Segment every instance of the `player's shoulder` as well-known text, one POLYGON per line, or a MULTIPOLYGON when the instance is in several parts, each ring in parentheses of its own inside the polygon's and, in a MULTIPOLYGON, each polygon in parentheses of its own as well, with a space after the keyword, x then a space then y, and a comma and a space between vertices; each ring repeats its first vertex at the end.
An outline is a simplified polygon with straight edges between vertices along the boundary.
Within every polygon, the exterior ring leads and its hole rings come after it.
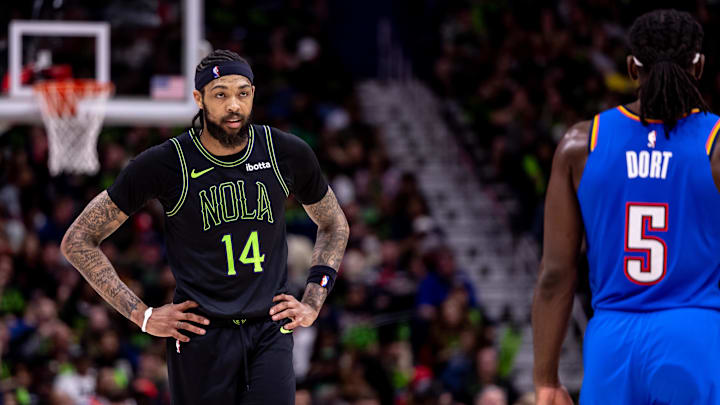
POLYGON ((165 140, 146 149, 137 156, 149 156, 155 158, 161 158, 167 155, 176 155, 176 148, 174 142, 172 141, 173 137, 165 140))
POLYGON ((188 136, 187 132, 172 138, 167 139, 146 149, 132 159, 134 162, 143 164, 145 166, 150 166, 160 168, 170 168, 175 169, 178 165, 178 147, 183 139, 188 136))
POLYGON ((278 128, 267 125, 262 125, 270 130, 270 135, 274 142, 290 143, 305 142, 301 138, 289 132, 284 131, 278 128))
POLYGON ((616 114, 621 113, 620 108, 623 106, 616 106, 604 110, 594 115, 591 119, 578 122, 573 125, 567 130, 558 146, 556 153, 569 158, 573 158, 580 157, 585 158, 589 149, 590 144, 593 133, 598 131, 607 118, 613 119, 616 114))
POLYGON ((720 120, 720 116, 712 112, 708 111, 706 112, 702 112, 694 115, 705 121, 712 123, 716 123, 720 120))
POLYGON ((312 152, 311 148, 303 139, 296 135, 271 126, 262 126, 268 129, 275 152, 278 156, 302 154, 312 152))
POLYGON ((700 115, 715 120, 720 119, 720 115, 714 113, 710 111, 704 111, 706 112, 701 112, 700 115))
POLYGON ((588 147, 590 140, 590 134, 593 123, 593 120, 587 120, 578 122, 571 126, 566 132, 562 138, 556 150, 556 156, 561 159, 571 162, 577 159, 586 158, 588 151, 588 147))

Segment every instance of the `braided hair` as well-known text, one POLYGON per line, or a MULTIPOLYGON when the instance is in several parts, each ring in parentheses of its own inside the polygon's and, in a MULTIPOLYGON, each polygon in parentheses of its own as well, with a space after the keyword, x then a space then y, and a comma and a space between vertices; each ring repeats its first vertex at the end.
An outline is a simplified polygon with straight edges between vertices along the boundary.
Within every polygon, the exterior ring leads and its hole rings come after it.
MULTIPOLYGON (((246 60, 236 53, 229 50, 218 49, 213 51, 200 61, 196 68, 196 72, 203 70, 209 66, 217 64, 220 62, 231 61, 237 61, 246 62, 246 60)), ((203 111, 199 110, 197 114, 193 118, 191 124, 193 128, 204 128, 204 120, 203 111), (195 125, 199 119, 199 127, 195 125)), ((200 92, 204 94, 204 90, 200 88, 200 92)))
POLYGON ((640 106, 640 119, 645 126, 649 117, 660 119, 664 122, 666 136, 677 124, 678 120, 695 108, 705 112, 709 111, 709 107, 703 99, 696 78, 687 70, 692 66, 696 54, 700 52, 704 34, 701 26, 689 13, 670 9, 663 9, 647 13, 636 19, 629 31, 629 41, 632 54, 642 65, 641 69, 646 75, 646 79, 639 88, 640 106))

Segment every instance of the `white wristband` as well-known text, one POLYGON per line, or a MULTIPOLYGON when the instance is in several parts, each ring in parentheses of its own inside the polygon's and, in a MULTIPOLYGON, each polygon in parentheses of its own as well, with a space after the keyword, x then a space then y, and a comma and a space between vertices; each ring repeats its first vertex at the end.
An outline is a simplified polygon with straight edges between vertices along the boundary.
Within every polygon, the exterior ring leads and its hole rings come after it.
POLYGON ((144 313, 144 319, 142 325, 142 329, 141 327, 142 332, 146 332, 146 329, 147 323, 152 313, 153 308, 152 307, 148 307, 148 308, 144 313))

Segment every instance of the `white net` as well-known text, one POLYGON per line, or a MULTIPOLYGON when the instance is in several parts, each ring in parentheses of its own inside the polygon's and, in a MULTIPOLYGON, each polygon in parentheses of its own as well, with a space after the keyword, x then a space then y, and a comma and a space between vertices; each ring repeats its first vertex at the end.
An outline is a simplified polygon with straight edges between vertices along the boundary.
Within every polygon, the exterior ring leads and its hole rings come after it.
POLYGON ((41 82, 34 87, 48 136, 49 146, 48 168, 51 175, 56 176, 63 172, 74 174, 94 174, 98 172, 100 167, 97 152, 97 140, 105 114, 107 100, 114 90, 114 86, 109 83, 100 83, 94 80, 64 80, 41 82))

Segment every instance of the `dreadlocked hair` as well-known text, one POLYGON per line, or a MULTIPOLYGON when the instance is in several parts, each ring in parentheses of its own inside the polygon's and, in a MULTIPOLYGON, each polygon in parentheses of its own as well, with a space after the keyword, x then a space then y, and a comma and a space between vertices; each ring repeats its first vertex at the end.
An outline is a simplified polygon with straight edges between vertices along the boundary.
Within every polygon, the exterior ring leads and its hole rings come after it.
MULTIPOLYGON (((235 61, 248 62, 234 51, 220 49, 213 51, 200 61, 196 68, 196 73, 203 70, 209 66, 217 64, 220 62, 231 61, 235 61)), ((204 128, 204 120, 203 111, 199 110, 197 114, 193 118, 191 124, 193 128, 204 128), (199 126, 196 126, 196 121, 199 121, 199 126)), ((202 94, 204 89, 199 89, 202 94)))
POLYGON ((630 28, 629 37, 631 52, 643 65, 640 69, 646 74, 646 79, 639 89, 641 105, 640 117, 643 125, 648 125, 647 118, 661 119, 664 123, 666 136, 674 129, 678 121, 695 107, 707 113, 709 109, 699 90, 697 80, 687 70, 693 63, 696 53, 700 52, 704 34, 701 26, 689 13, 670 9, 651 11, 639 17, 630 28))

